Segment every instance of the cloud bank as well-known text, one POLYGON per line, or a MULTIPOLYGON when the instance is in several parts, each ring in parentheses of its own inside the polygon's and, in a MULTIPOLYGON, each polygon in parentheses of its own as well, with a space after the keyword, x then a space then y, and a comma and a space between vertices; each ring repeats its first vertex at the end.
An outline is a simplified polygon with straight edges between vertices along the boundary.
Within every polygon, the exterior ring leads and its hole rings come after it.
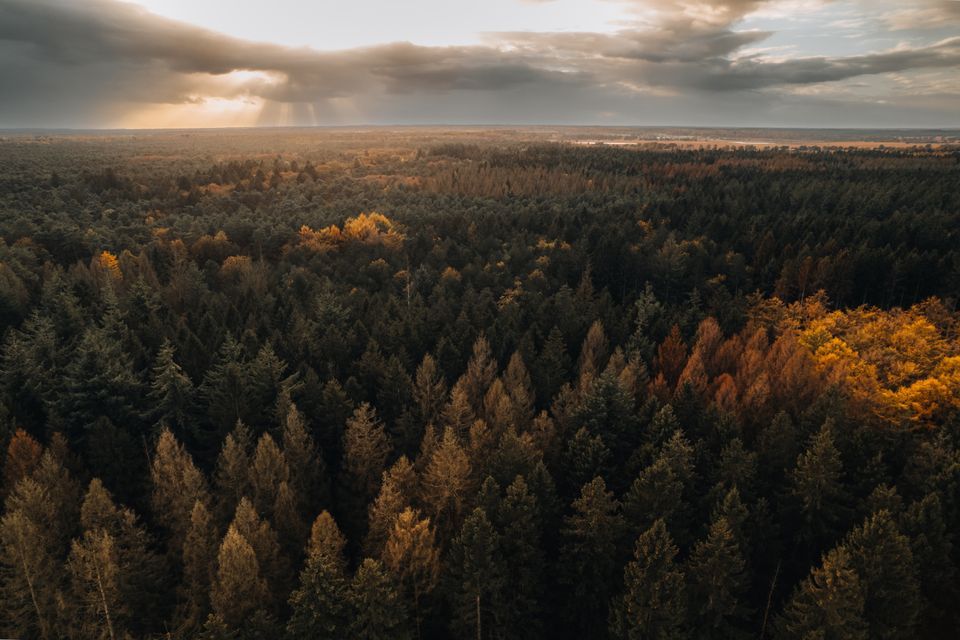
MULTIPOLYGON (((941 0, 914 2, 908 10, 899 3, 801 2, 782 0, 631 1, 627 6, 631 18, 617 31, 605 33, 506 32, 486 34, 481 45, 431 47, 402 42, 331 52, 244 40, 152 14, 134 4, 112 0, 0 0, 0 127, 108 127, 126 123, 128 114, 163 107, 220 104, 257 105, 259 124, 466 123, 570 123, 855 126, 960 126, 960 2, 941 0), (809 18, 821 11, 836 24, 857 24, 866 48, 854 42, 838 54, 797 53, 795 43, 812 39, 823 23, 809 18)), ((837 38, 851 38, 838 26, 837 38)))

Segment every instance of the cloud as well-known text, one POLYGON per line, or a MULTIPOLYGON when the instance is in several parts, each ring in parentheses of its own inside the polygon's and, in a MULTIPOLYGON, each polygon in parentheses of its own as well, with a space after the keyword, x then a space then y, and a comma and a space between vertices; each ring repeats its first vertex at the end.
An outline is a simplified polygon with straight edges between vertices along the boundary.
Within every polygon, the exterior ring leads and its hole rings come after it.
MULTIPOLYGON (((339 51, 324 51, 243 40, 152 14, 136 5, 115 0, 0 0, 0 124, 91 124, 108 121, 136 104, 189 104, 211 99, 244 99, 295 106, 295 113, 329 114, 349 103, 356 118, 413 121, 428 115, 436 121, 458 121, 468 113, 474 122, 510 122, 540 114, 543 121, 593 121, 601 114, 618 113, 624 118, 688 113, 677 107, 684 99, 698 105, 697 94, 712 95, 730 106, 729 117, 750 105, 772 105, 789 96, 768 96, 763 100, 746 94, 922 69, 946 69, 960 66, 960 38, 854 55, 774 59, 744 50, 777 35, 772 30, 744 29, 742 22, 757 11, 775 11, 778 0, 698 0, 632 1, 634 20, 615 33, 547 33, 517 32, 488 34, 482 45, 430 47, 401 42, 339 51)), ((931 0, 922 9, 952 12, 960 3, 931 0)), ((699 106, 704 114, 728 113, 699 106)))

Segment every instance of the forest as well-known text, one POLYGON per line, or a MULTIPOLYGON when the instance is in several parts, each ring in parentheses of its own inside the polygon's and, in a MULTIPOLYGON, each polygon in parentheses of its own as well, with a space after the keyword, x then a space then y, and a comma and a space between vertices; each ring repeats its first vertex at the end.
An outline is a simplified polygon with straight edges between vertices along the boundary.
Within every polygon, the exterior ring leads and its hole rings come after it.
POLYGON ((0 636, 23 638, 129 638, 433 640, 752 638, 811 640, 954 638, 960 620, 960 288, 960 146, 571 144, 551 130, 386 128, 4 135, 0 145, 0 636))

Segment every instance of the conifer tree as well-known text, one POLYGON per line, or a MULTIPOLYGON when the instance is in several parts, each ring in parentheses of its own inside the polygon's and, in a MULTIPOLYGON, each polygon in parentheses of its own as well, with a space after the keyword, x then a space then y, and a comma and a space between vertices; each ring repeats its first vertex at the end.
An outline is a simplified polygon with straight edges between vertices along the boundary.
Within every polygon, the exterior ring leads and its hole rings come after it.
POLYGON ((607 609, 618 566, 618 547, 623 531, 623 519, 619 512, 619 504, 602 479, 598 477, 583 486, 580 495, 572 504, 573 513, 566 518, 563 533, 560 564, 563 570, 562 580, 566 586, 568 597, 566 612, 572 629, 578 634, 589 634, 596 620, 607 619, 607 609))
POLYGON ((831 422, 826 422, 812 438, 806 450, 799 456, 791 478, 791 494, 798 504, 801 517, 801 538, 814 546, 825 541, 835 538, 844 525, 847 512, 847 499, 842 482, 843 467, 839 452, 834 443, 831 422))
POLYGON ((440 566, 439 560, 440 554, 437 546, 434 529, 429 518, 421 519, 416 511, 408 508, 398 515, 384 547, 382 558, 384 565, 400 586, 410 604, 410 607, 419 638, 421 621, 424 614, 423 599, 432 592, 438 582, 440 566))
POLYGON ((465 385, 464 390, 471 407, 476 414, 482 413, 484 396, 496 377, 498 366, 491 352, 490 344, 482 333, 473 344, 472 354, 463 377, 465 385))
POLYGON ((73 542, 68 565, 72 581, 72 592, 77 610, 71 622, 75 633, 84 637, 104 637, 113 640, 124 637, 126 630, 126 621, 132 612, 129 604, 123 596, 120 560, 116 540, 107 529, 98 528, 85 531, 81 538, 73 542))
POLYGON ((253 504, 259 513, 272 517, 274 505, 281 485, 290 481, 290 470, 282 452, 270 434, 266 431, 260 438, 255 449, 249 473, 253 504))
POLYGON ((343 438, 343 450, 342 477, 343 487, 351 501, 350 513, 353 519, 359 521, 370 501, 376 495, 390 450, 390 446, 383 424, 377 417, 375 410, 368 404, 364 402, 347 422, 343 438))
POLYGON ((228 529, 218 553, 216 578, 211 591, 211 601, 214 612, 229 630, 240 630, 264 604, 269 595, 267 582, 262 575, 257 555, 253 547, 237 529, 233 524, 228 529))
POLYGON ((259 567, 259 575, 266 580, 269 590, 269 600, 261 603, 266 610, 280 599, 285 598, 284 589, 287 583, 287 568, 285 560, 281 555, 277 533, 268 520, 259 516, 255 508, 247 498, 243 498, 238 505, 231 526, 243 537, 253 550, 259 567))
POLYGON ((298 499, 298 509, 301 514, 309 513, 317 503, 323 505, 328 503, 330 497, 326 467, 322 455, 310 434, 303 416, 294 404, 291 404, 283 421, 282 438, 283 455, 289 470, 291 488, 298 499))
POLYGON ((440 444, 433 453, 423 473, 421 481, 423 499, 442 537, 447 539, 458 526, 472 487, 470 462, 451 426, 446 428, 440 444))
MULTIPOLYGON (((0 520, 0 589, 0 613, 4 622, 0 628, 2 632, 11 636, 50 638, 56 634, 56 598, 59 588, 61 570, 58 562, 44 543, 46 533, 21 510, 7 511, 0 520)), ((36 486, 32 479, 27 478, 21 481, 36 486)))
POLYGON ((210 504, 210 497, 206 479, 196 466, 186 449, 176 439, 170 429, 164 428, 160 435, 152 461, 151 474, 153 489, 151 496, 151 505, 157 521, 169 531, 168 547, 172 553, 179 555, 185 537, 191 525, 191 515, 197 502, 203 503, 204 507, 210 504))
POLYGON ((549 402, 554 398, 568 377, 572 366, 567 350, 563 334, 555 325, 549 333, 534 367, 537 381, 537 396, 543 402, 549 402))
POLYGON ((350 617, 346 608, 347 588, 346 561, 344 555, 345 540, 331 515, 324 510, 317 518, 313 524, 304 567, 301 572, 299 587, 291 594, 290 603, 292 614, 287 625, 287 632, 292 637, 308 637, 322 639, 338 639, 346 636, 350 617))
POLYGON ((409 626, 407 612, 397 588, 379 562, 373 559, 367 558, 360 565, 349 588, 348 597, 352 613, 348 629, 348 637, 358 640, 408 640, 412 637, 409 626))
POLYGON ((364 544, 364 552, 370 557, 379 558, 392 529, 397 516, 407 507, 411 505, 412 497, 416 482, 416 476, 412 466, 406 456, 401 456, 391 468, 384 472, 380 492, 368 510, 368 532, 364 544))
POLYGON ((158 353, 151 374, 149 397, 153 404, 153 418, 156 425, 165 425, 181 434, 191 433, 195 438, 198 434, 193 423, 196 391, 192 382, 175 359, 175 349, 171 342, 165 339, 158 353))
POLYGON ((724 516, 712 522, 707 538, 697 543, 692 552, 686 568, 689 599, 689 610, 697 635, 705 637, 734 637, 742 634, 746 610, 742 601, 748 586, 743 555, 730 524, 724 516))
POLYGON ((920 595, 913 555, 907 538, 901 533, 889 512, 879 511, 866 519, 863 524, 852 531, 846 538, 844 544, 850 551, 851 564, 860 579, 864 595, 864 618, 867 622, 870 638, 889 640, 913 638, 920 609, 920 595))
POLYGON ((519 475, 506 490, 505 495, 498 505, 496 519, 500 536, 500 548, 504 569, 504 582, 502 616, 502 627, 515 637, 532 639, 539 637, 542 632, 542 621, 545 559, 542 547, 542 519, 535 496, 530 491, 523 477, 519 475))
POLYGON ((238 422, 232 432, 226 436, 216 466, 214 477, 216 492, 216 513, 221 523, 232 517, 241 499, 251 493, 250 476, 251 450, 252 446, 250 431, 242 422, 238 422))
POLYGON ((663 520, 658 520, 637 539, 632 560, 626 566, 624 573, 624 594, 614 601, 611 619, 611 634, 616 638, 631 639, 654 638, 662 640, 685 637, 685 602, 684 575, 676 563, 677 550, 663 520))
POLYGON ((203 502, 197 499, 191 512, 190 523, 182 548, 183 582, 180 589, 183 602, 178 616, 180 627, 188 634, 205 620, 210 608, 210 592, 216 570, 219 543, 216 526, 211 515, 203 502))
POLYGON ((482 509, 476 508, 465 520, 458 536, 454 539, 450 554, 450 571, 448 591, 454 614, 454 626, 462 637, 496 638, 501 632, 505 571, 500 550, 500 538, 482 509))
POLYGON ((821 638, 825 640, 865 640, 870 637, 864 615, 864 593, 859 576, 853 565, 849 551, 842 545, 835 548, 823 557, 821 565, 812 570, 809 577, 798 587, 776 623, 776 638, 786 640, 805 640, 809 638, 821 638))
POLYGON ((413 390, 413 398, 418 410, 418 416, 422 424, 436 423, 440 415, 447 396, 447 387, 435 359, 428 353, 424 357, 416 372, 413 390))

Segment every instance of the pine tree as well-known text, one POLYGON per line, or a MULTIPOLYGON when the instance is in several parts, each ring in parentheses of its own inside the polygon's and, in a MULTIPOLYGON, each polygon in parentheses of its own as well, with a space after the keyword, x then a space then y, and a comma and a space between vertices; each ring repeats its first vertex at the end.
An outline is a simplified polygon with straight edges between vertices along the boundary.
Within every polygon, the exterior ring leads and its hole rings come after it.
POLYGON ((390 450, 390 446, 383 424, 377 417, 375 410, 365 402, 355 411, 353 416, 347 423, 343 438, 342 485, 347 494, 353 530, 361 530, 360 520, 365 520, 361 514, 365 514, 366 507, 376 494, 390 450))
POLYGON ((250 477, 251 455, 251 436, 249 430, 242 422, 238 422, 233 431, 226 436, 222 449, 217 461, 214 479, 217 497, 216 512, 220 521, 224 521, 232 517, 241 499, 251 493, 250 477))
POLYGON ((503 376, 503 383, 507 393, 512 401, 513 413, 512 422, 518 430, 522 432, 528 429, 534 417, 536 397, 531 379, 520 352, 516 351, 511 357, 503 376))
POLYGON ((644 638, 665 639, 686 637, 685 628, 685 602, 684 575, 676 563, 677 550, 663 520, 658 520, 637 539, 632 560, 626 566, 624 573, 624 595, 615 600, 611 617, 611 633, 614 637, 632 640, 644 638))
POLYGON ((444 432, 442 441, 431 457, 423 473, 421 482, 423 502, 427 505, 442 538, 447 539, 458 526, 472 487, 470 461, 450 426, 444 432))
MULTIPOLYGON (((145 633, 166 617, 166 611, 159 596, 165 588, 164 580, 168 573, 163 560, 152 551, 153 542, 131 509, 117 506, 99 479, 93 479, 82 502, 80 514, 81 537, 73 543, 71 550, 71 570, 75 601, 88 604, 99 602, 98 606, 111 608, 111 621, 117 631, 128 630, 132 633, 145 633), (98 571, 102 572, 99 579, 105 580, 108 573, 111 581, 111 592, 98 595, 94 592, 105 587, 96 584, 98 571)), ((105 611, 88 607, 79 617, 85 624, 101 624, 105 611)))
POLYGON ((435 539, 435 533, 429 518, 421 519, 416 511, 408 508, 398 515, 383 550, 382 561, 400 586, 411 606, 418 637, 422 618, 424 614, 422 603, 424 598, 434 590, 438 580, 440 567, 439 558, 440 554, 435 539))
POLYGON ((563 534, 564 540, 561 550, 560 565, 563 569, 562 582, 567 585, 568 600, 566 613, 573 618, 568 621, 575 633, 589 635, 597 620, 606 620, 607 609, 618 566, 617 550, 623 531, 623 520, 619 512, 619 503, 607 488, 602 478, 598 477, 583 486, 579 497, 572 503, 573 513, 566 518, 563 534))
POLYGON ((265 432, 260 438, 255 449, 249 473, 253 504, 259 513, 272 517, 274 504, 281 484, 290 482, 290 470, 282 452, 270 434, 265 432))
MULTIPOLYGON (((56 596, 59 589, 60 565, 44 543, 46 533, 20 509, 6 512, 0 520, 0 576, 0 616, 3 620, 1 631, 12 636, 51 638, 56 632, 56 596)), ((32 479, 26 478, 20 482, 37 485, 32 479)))
POLYGON ((290 473, 291 488, 298 498, 298 509, 301 514, 310 513, 316 504, 327 504, 330 498, 326 467, 322 456, 307 428, 304 418, 295 405, 291 404, 283 421, 282 444, 283 455, 290 473))
POLYGON ((450 571, 448 591, 454 614, 453 622, 461 637, 494 638, 501 632, 505 571, 500 552, 500 538, 482 509, 476 508, 465 520, 458 536, 454 539, 450 553, 450 571))
POLYGON ((85 637, 105 637, 111 640, 124 637, 126 630, 125 622, 133 611, 123 597, 120 560, 116 541, 108 530, 99 528, 86 531, 80 539, 74 541, 70 555, 68 566, 71 576, 74 601, 78 609, 73 618, 74 632, 85 637))
POLYGON ((743 625, 747 614, 743 601, 748 585, 743 555, 729 522, 723 516, 712 523, 707 538, 699 542, 694 548, 686 568, 688 582, 689 608, 697 635, 704 637, 735 637, 743 633, 743 625))
POLYGON ((232 524, 228 529, 218 553, 216 578, 211 591, 211 601, 214 612, 229 630, 240 630, 262 606, 268 598, 268 589, 267 582, 262 575, 257 555, 253 547, 232 524))
POLYGON ((806 640, 810 638, 819 638, 825 640, 865 640, 870 637, 864 615, 864 593, 859 576, 853 566, 849 550, 841 544, 823 557, 821 566, 813 569, 808 577, 797 589, 785 607, 781 617, 776 622, 776 638, 784 640, 806 640))
POLYGON ((442 410, 447 394, 447 387, 435 359, 428 353, 424 357, 416 372, 413 390, 413 399, 417 406, 418 416, 422 425, 436 423, 442 410))
POLYGON ((358 640, 406 640, 411 638, 406 609, 396 587, 378 561, 367 558, 360 565, 349 588, 348 597, 352 613, 348 629, 348 637, 358 640))
POLYGON ((812 438, 805 452, 799 456, 791 478, 791 494, 798 503, 802 521, 800 538, 815 546, 834 538, 842 529, 847 517, 847 499, 842 482, 843 467, 839 452, 834 443, 831 423, 827 422, 812 438))
POLYGON ((219 542, 217 531, 211 515, 203 502, 197 499, 191 512, 190 523, 182 548, 183 581, 180 590, 183 601, 178 617, 181 629, 186 633, 193 631, 204 621, 210 611, 210 593, 216 569, 219 542))
POLYGON ((370 557, 379 558, 397 516, 407 507, 411 505, 412 495, 416 481, 415 471, 406 456, 401 456, 388 471, 384 472, 380 491, 376 499, 368 508, 368 532, 364 544, 364 552, 370 557))
POLYGON ((483 407, 483 399, 488 389, 496 377, 498 367, 496 361, 493 357, 489 343, 485 336, 481 334, 474 343, 471 357, 468 362, 466 371, 463 376, 466 395, 471 407, 476 414, 481 414, 483 407))
POLYGON ((156 520, 169 531, 168 547, 171 552, 178 555, 183 545, 184 539, 191 524, 191 515, 197 502, 201 502, 206 508, 210 503, 210 497, 206 479, 196 466, 186 449, 176 439, 170 429, 164 428, 160 435, 152 461, 151 474, 153 489, 151 496, 151 504, 156 520))
POLYGON ((175 360, 175 350, 171 342, 165 339, 158 353, 152 370, 149 397, 153 404, 153 418, 156 425, 164 425, 181 434, 191 433, 195 438, 198 434, 193 423, 196 391, 192 382, 175 360))
POLYGON ((864 618, 868 625, 870 638, 887 639, 913 638, 920 609, 920 595, 913 555, 910 549, 909 540, 901 533, 889 512, 881 511, 867 518, 863 525, 853 530, 846 538, 844 544, 850 551, 851 565, 860 578, 864 596, 864 618))
POLYGON ((287 632, 292 637, 302 637, 339 639, 346 635, 350 617, 346 609, 347 589, 346 562, 344 555, 345 540, 331 515, 325 511, 318 516, 313 525, 305 564, 300 576, 299 587, 292 593, 289 603, 292 609, 292 614, 287 625, 287 632))
POLYGON ((515 637, 531 639, 541 637, 544 590, 544 574, 545 560, 542 545, 542 517, 535 497, 530 491, 523 477, 519 475, 506 490, 504 498, 500 501, 496 515, 496 520, 500 537, 500 548, 504 569, 504 581, 502 619, 502 627, 515 637))
POLYGON ((285 598, 284 588, 287 583, 287 568, 285 559, 281 557, 278 537, 270 522, 260 516, 247 498, 243 498, 238 505, 231 525, 246 541, 253 549, 259 568, 259 575, 265 579, 269 588, 269 599, 261 603, 262 608, 268 609, 280 599, 285 598))
POLYGON ((537 396, 546 402, 552 400, 559 391, 562 385, 568 378, 571 367, 571 362, 567 352, 563 334, 555 325, 550 332, 545 342, 534 367, 537 381, 537 396))

